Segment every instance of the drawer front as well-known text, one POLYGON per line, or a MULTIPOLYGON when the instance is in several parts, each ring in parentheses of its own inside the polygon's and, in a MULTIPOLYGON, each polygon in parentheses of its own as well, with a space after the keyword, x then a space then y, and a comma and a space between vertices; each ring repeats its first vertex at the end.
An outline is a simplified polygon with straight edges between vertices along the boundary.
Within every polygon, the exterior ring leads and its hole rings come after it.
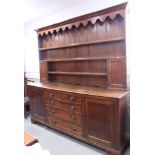
POLYGON ((60 101, 56 101, 56 106, 59 107, 63 108, 71 112, 72 113, 81 113, 82 109, 81 111, 81 104, 69 103, 70 102, 60 101))
POLYGON ((61 92, 57 92, 56 96, 56 100, 61 100, 73 103, 81 103, 81 96, 77 94, 71 93, 61 92))
POLYGON ((63 124, 63 130, 68 133, 73 135, 80 136, 81 138, 82 134, 82 127, 72 124, 68 122, 64 121, 63 124))
POLYGON ((78 126, 68 122, 58 119, 54 117, 51 117, 51 119, 50 126, 58 129, 63 131, 64 132, 68 133, 72 135, 79 136, 81 137, 82 135, 82 127, 78 126))
POLYGON ((53 116, 60 119, 71 122, 72 123, 79 125, 82 125, 82 118, 80 114, 75 113, 71 113, 70 111, 58 108, 51 108, 51 116, 53 116))

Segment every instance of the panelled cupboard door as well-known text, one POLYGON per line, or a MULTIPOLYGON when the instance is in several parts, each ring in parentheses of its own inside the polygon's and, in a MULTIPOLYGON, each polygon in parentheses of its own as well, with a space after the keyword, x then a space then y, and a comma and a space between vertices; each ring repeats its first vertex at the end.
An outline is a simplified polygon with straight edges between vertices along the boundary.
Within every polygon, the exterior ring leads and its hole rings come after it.
POLYGON ((33 87, 35 88, 31 87, 28 87, 29 94, 30 100, 30 106, 31 114, 32 118, 34 118, 38 120, 40 123, 40 121, 42 122, 46 122, 47 120, 47 111, 45 99, 44 93, 44 89, 33 87))
POLYGON ((85 116, 84 120, 85 124, 85 134, 86 138, 90 141, 92 141, 100 145, 112 146, 112 144, 114 137, 114 131, 115 113, 115 109, 114 111, 115 104, 115 100, 113 99, 108 98, 92 97, 85 97, 84 100, 84 104, 85 116))
POLYGON ((48 77, 47 68, 47 62, 43 61, 40 61, 40 77, 41 81, 48 81, 48 77))
POLYGON ((109 87, 118 88, 122 88, 126 87, 125 78, 126 78, 125 75, 126 77, 125 64, 125 60, 120 58, 115 59, 117 58, 113 59, 110 59, 109 62, 109 87))

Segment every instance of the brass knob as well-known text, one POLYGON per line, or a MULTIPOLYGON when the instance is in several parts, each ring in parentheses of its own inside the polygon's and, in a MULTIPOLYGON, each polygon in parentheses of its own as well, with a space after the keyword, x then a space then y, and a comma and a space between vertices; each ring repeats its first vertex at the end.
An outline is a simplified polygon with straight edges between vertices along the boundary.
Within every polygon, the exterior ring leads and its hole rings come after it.
POLYGON ((72 96, 70 96, 69 99, 70 102, 73 102, 74 101, 74 97, 72 96))
POLYGON ((54 101, 51 101, 51 104, 54 105, 54 101))
POLYGON ((75 109, 74 105, 73 107, 72 105, 70 108, 71 111, 75 109))
POLYGON ((77 118, 73 115, 72 118, 73 119, 77 118))
POLYGON ((53 93, 50 93, 49 96, 51 99, 53 97, 53 93))
POLYGON ((76 127, 72 126, 72 130, 75 131, 76 131, 76 127))
POLYGON ((56 123, 56 120, 54 119, 51 121, 54 123, 56 123))
POLYGON ((55 113, 55 110, 52 110, 52 113, 55 113))

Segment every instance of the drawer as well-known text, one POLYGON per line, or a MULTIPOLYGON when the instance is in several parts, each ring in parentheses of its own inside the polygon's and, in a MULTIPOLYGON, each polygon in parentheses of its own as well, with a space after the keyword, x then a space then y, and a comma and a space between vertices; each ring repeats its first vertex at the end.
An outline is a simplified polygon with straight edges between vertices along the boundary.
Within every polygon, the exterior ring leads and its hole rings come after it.
POLYGON ((72 113, 81 113, 82 109, 81 111, 81 104, 77 104, 71 103, 64 101, 56 101, 55 104, 57 107, 60 107, 69 111, 72 113))
POLYGON ((61 100, 73 103, 76 102, 77 103, 81 103, 81 96, 77 94, 71 93, 61 92, 57 92, 56 96, 56 100, 61 100))
POLYGON ((56 108, 52 108, 51 111, 51 116, 55 116, 55 117, 63 120, 68 121, 75 124, 80 125, 82 125, 82 118, 81 114, 73 113, 72 113, 69 111, 64 109, 56 108))
POLYGON ((64 121, 63 124, 63 130, 67 133, 78 136, 80 136, 81 138, 82 134, 82 127, 81 127, 77 125, 72 124, 68 122, 64 121))
POLYGON ((49 126, 54 127, 63 131, 64 132, 68 133, 72 135, 80 136, 81 138, 82 134, 82 127, 81 127, 77 125, 75 125, 71 123, 64 121, 60 119, 54 118, 56 117, 51 117, 51 120, 49 126))

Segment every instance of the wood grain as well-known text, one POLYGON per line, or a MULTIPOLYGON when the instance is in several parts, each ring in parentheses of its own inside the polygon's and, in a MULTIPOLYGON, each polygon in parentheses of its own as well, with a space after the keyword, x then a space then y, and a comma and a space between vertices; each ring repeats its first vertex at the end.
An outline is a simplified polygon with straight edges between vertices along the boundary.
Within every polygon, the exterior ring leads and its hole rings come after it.
POLYGON ((126 36, 125 32, 126 12, 126 7, 127 3, 123 3, 118 5, 99 11, 81 16, 48 26, 36 30, 38 35, 38 45, 40 65, 40 78, 42 82, 29 83, 27 84, 31 107, 31 118, 32 122, 37 122, 58 131, 103 149, 113 155, 122 155, 128 140, 124 135, 125 130, 124 127, 126 120, 125 114, 127 106, 127 101, 128 93, 126 83, 127 83, 126 68, 126 36))

